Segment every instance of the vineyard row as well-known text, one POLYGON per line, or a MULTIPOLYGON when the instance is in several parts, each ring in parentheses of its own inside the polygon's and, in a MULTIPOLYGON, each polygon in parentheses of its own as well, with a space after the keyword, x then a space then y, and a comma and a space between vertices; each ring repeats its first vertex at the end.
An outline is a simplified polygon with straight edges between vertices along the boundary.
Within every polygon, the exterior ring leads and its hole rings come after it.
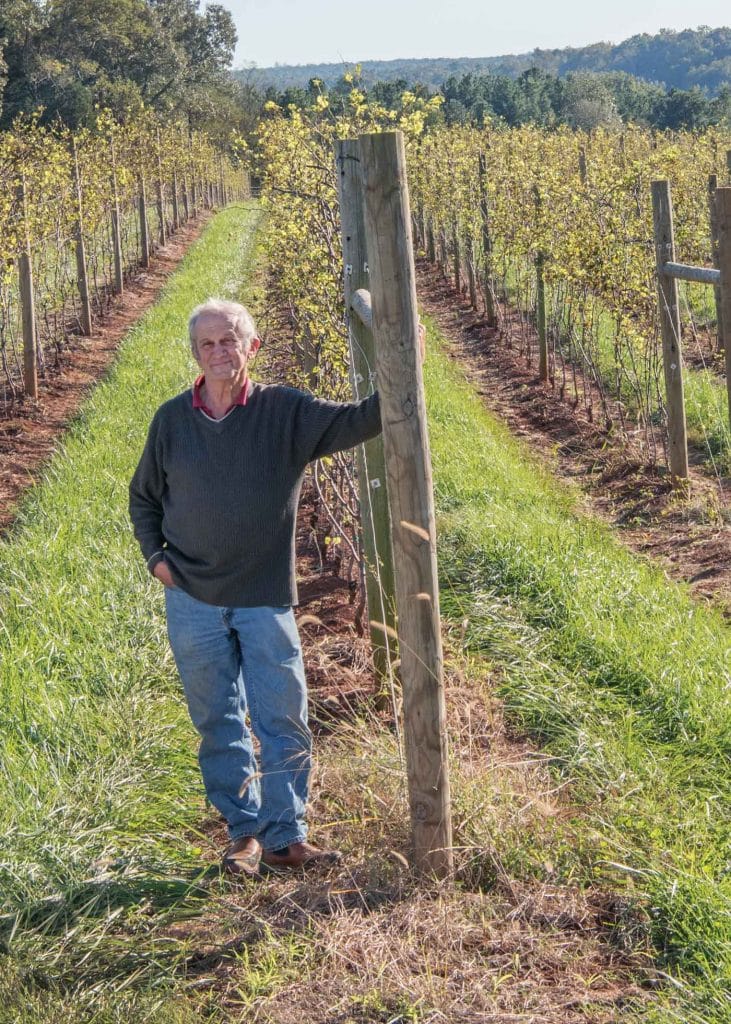
POLYGON ((46 374, 49 364, 58 361, 72 334, 91 334, 94 318, 104 314, 114 294, 121 294, 131 273, 148 266, 151 257, 179 227, 200 212, 248 195, 248 175, 244 168, 216 149, 203 133, 190 132, 181 125, 160 125, 150 118, 123 126, 102 115, 95 133, 42 128, 32 121, 18 124, 13 132, 0 135, 0 358, 3 376, 0 385, 0 406, 4 412, 21 397, 38 395, 38 376, 46 374))

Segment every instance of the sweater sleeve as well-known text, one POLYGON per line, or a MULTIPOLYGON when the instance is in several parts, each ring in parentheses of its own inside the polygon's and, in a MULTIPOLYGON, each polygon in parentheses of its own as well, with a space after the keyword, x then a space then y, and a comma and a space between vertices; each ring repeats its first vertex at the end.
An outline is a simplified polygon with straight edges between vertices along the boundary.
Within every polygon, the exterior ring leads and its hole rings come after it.
POLYGON ((151 423, 143 452, 129 486, 129 512, 135 534, 150 573, 162 558, 165 541, 162 531, 163 508, 162 501, 165 485, 165 478, 160 431, 160 417, 157 412, 151 423))
POLYGON ((360 401, 351 403, 339 403, 315 398, 305 394, 299 407, 295 429, 295 443, 301 462, 306 463, 334 452, 352 447, 378 435, 382 430, 378 392, 360 401))

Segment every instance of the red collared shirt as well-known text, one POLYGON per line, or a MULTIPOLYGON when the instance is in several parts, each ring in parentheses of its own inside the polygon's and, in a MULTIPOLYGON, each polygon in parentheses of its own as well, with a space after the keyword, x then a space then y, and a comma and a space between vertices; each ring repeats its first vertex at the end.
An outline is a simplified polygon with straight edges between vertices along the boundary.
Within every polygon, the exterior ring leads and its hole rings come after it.
MULTIPOLYGON (((212 419, 218 419, 211 410, 204 402, 201 396, 201 390, 205 380, 204 375, 200 375, 195 381, 193 387, 193 395, 192 400, 193 408, 201 410, 212 419)), ((245 406, 247 402, 249 387, 249 380, 246 375, 241 390, 237 398, 229 407, 224 414, 225 417, 234 408, 238 405, 245 406)))

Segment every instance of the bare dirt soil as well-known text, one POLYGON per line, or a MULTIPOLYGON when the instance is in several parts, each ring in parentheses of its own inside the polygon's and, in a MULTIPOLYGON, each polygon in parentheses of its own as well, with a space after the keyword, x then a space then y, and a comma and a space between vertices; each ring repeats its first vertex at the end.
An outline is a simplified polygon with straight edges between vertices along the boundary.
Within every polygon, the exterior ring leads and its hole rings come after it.
MULTIPOLYGON (((503 331, 488 327, 485 321, 426 260, 418 261, 417 285, 421 306, 435 321, 451 346, 452 352, 490 410, 543 457, 555 474, 580 486, 584 493, 587 511, 599 516, 615 528, 617 536, 634 551, 650 556, 663 567, 669 578, 686 582, 699 599, 712 601, 731 617, 731 478, 710 478, 698 466, 692 467, 690 494, 674 491, 664 467, 638 458, 636 453, 609 434, 602 424, 590 420, 584 407, 562 399, 550 384, 539 381, 536 360, 530 367, 511 341, 511 312, 506 312, 503 331)), ((537 353, 537 336, 531 346, 537 353)))

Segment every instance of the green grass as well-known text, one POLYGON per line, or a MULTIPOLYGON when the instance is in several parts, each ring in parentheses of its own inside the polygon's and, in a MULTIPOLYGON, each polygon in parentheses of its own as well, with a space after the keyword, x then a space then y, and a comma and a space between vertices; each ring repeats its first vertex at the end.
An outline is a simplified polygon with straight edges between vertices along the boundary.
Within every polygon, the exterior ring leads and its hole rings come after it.
POLYGON ((239 296, 249 274, 257 213, 254 207, 231 207, 214 219, 167 286, 163 296, 126 338, 112 373, 87 402, 37 486, 25 498, 13 530, 0 547, 0 888, 0 941, 7 954, 0 984, 0 1020, 53 1019, 46 990, 59 992, 58 1019, 73 1005, 83 1007, 103 979, 106 994, 96 1005, 100 1020, 187 1019, 172 1007, 160 1011, 161 995, 176 973, 178 954, 150 933, 149 915, 195 913, 200 903, 200 856, 194 838, 202 810, 193 731, 180 698, 164 633, 159 585, 146 573, 128 522, 126 486, 138 458, 152 413, 161 401, 188 385, 194 370, 185 333, 191 307, 212 294, 239 296))
MULTIPOLYGON (((625 551, 602 525, 579 514, 576 495, 555 482, 484 409, 474 393, 440 351, 434 351, 425 365, 436 493, 440 527, 439 548, 443 608, 452 621, 465 623, 467 649, 494 664, 510 717, 540 740, 555 761, 587 819, 591 838, 586 852, 597 876, 632 888, 645 902, 659 965, 682 984, 684 1020, 731 1020, 731 631, 720 615, 694 603, 686 589, 669 583, 660 571, 625 551)), ((565 871, 576 871, 576 857, 567 851, 565 871)))
MULTIPOLYGON (((364 846, 359 884, 381 909, 383 932, 376 913, 321 911, 321 891, 256 889, 244 902, 201 868, 201 785, 194 755, 195 743, 164 635, 160 589, 145 571, 127 523, 126 489, 154 408, 189 383, 193 371, 184 331, 190 307, 210 294, 238 295, 249 279, 256 212, 234 207, 215 217, 157 304, 126 339, 110 378, 96 390, 37 487, 29 493, 0 555, 0 1022, 153 1022, 180 1024, 250 1015, 309 979, 352 990, 351 976, 339 956, 347 939, 369 977, 368 988, 350 999, 378 1020, 407 1015, 410 986, 420 979, 430 994, 443 951, 454 972, 471 956, 476 985, 504 983, 487 944, 462 951, 458 943, 439 947, 443 913, 429 892, 396 888, 392 903, 384 902, 390 850, 407 847, 402 774, 392 735, 373 721, 357 722, 322 743, 317 810, 336 843, 364 846), (199 942, 173 930, 185 920, 219 915, 213 938, 229 973, 234 1010, 220 1007, 215 989, 204 995, 199 942), (400 912, 415 929, 396 982, 388 962, 360 942, 360 933, 372 929, 374 949, 400 912), (223 936, 244 938, 230 949, 223 936), (381 851, 373 864, 364 852, 381 851)), ((645 1020, 728 1021, 731 927, 729 785, 731 635, 720 617, 693 604, 685 591, 621 549, 604 528, 578 515, 576 496, 555 483, 488 414, 444 354, 431 350, 426 369, 439 521, 444 611, 482 674, 486 665, 497 675, 510 720, 542 741, 561 784, 569 783, 571 818, 548 821, 539 808, 515 814, 516 792, 477 747, 480 764, 454 763, 454 799, 458 842, 473 851, 464 886, 490 888, 499 867, 511 879, 619 889, 636 913, 624 932, 651 938, 660 967, 676 979, 645 1020)), ((464 909, 466 934, 474 935, 492 913, 495 942, 502 929, 506 903, 460 902, 460 890, 449 894, 450 919, 464 909)), ((559 930, 556 951, 569 944, 559 930)))

